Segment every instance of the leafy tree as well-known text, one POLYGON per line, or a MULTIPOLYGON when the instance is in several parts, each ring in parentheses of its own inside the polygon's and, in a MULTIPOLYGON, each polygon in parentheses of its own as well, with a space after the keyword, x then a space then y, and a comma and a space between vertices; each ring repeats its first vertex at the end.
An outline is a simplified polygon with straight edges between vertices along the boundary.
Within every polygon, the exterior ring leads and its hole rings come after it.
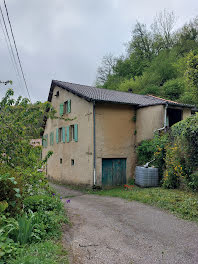
POLYGON ((153 57, 152 40, 152 36, 150 32, 147 29, 145 24, 141 24, 140 22, 137 22, 132 33, 132 37, 131 41, 128 44, 128 54, 137 54, 135 55, 139 57, 145 62, 147 62, 147 64, 151 61, 153 57))
POLYGON ((184 78, 178 78, 176 79, 172 79, 167 81, 163 86, 162 96, 167 99, 173 100, 175 101, 179 99, 183 93, 185 88, 185 85, 184 78))
POLYGON ((186 76, 188 84, 188 86, 191 90, 196 99, 197 106, 198 104, 198 51, 191 51, 187 57, 187 65, 186 76))
POLYGON ((33 148, 30 144, 30 139, 35 138, 39 138, 42 129, 41 125, 44 115, 46 115, 46 109, 50 109, 49 110, 47 115, 53 117, 55 111, 53 110, 48 102, 43 104, 43 103, 38 102, 34 104, 29 103, 28 99, 19 97, 16 101, 12 97, 14 93, 13 90, 9 89, 0 103, 0 161, 12 167, 21 166, 33 166, 32 162, 34 159, 32 155, 34 155, 33 148))

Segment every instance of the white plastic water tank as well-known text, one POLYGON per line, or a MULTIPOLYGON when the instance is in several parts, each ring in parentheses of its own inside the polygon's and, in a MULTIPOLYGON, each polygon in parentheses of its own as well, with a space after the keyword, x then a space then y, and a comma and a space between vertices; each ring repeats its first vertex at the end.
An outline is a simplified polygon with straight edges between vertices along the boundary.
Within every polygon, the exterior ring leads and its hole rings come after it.
POLYGON ((136 166, 135 175, 135 184, 141 187, 155 187, 159 185, 159 179, 158 172, 158 168, 149 167, 147 168, 140 166, 136 166))

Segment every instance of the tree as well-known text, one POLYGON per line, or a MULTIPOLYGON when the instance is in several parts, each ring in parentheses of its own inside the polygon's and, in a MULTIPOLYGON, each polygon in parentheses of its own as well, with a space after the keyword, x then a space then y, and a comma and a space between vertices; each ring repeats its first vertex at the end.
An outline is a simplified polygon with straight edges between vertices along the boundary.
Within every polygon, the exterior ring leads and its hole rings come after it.
POLYGON ((187 65, 186 76, 188 84, 189 89, 192 89, 193 93, 196 98, 197 106, 198 104, 198 51, 191 51, 187 57, 187 65))
POLYGON ((113 68, 116 62, 116 58, 111 54, 107 54, 109 55, 105 55, 102 60, 101 66, 98 67, 97 74, 96 82, 98 86, 103 85, 113 73, 113 68))
POLYGON ((198 48, 198 16, 191 21, 190 22, 185 24, 182 28, 177 31, 176 36, 175 34, 176 40, 175 49, 177 50, 177 54, 184 56, 191 51, 198 48))
POLYGON ((158 14, 157 15, 152 26, 152 28, 154 35, 154 39, 155 43, 159 43, 156 46, 158 50, 158 51, 162 49, 168 49, 172 47, 174 43, 174 36, 173 32, 172 32, 176 22, 176 18, 174 12, 168 12, 168 11, 164 9, 164 11, 163 11, 158 14))
POLYGON ((136 56, 140 57, 142 60, 151 61, 152 57, 153 57, 152 42, 152 38, 151 34, 147 29, 145 24, 141 24, 140 22, 137 22, 132 32, 132 38, 130 42, 128 44, 128 54, 136 54, 136 56))
POLYGON ((4 163, 11 167, 22 166, 33 166, 32 162, 32 158, 33 148, 30 144, 30 139, 39 137, 42 129, 41 124, 41 120, 43 120, 44 115, 46 115, 53 117, 55 112, 51 107, 49 103, 44 103, 38 102, 34 104, 29 103, 29 99, 20 97, 15 101, 12 96, 14 95, 13 90, 9 89, 0 103, 0 163, 4 163), (46 114, 46 109, 50 110, 46 114))

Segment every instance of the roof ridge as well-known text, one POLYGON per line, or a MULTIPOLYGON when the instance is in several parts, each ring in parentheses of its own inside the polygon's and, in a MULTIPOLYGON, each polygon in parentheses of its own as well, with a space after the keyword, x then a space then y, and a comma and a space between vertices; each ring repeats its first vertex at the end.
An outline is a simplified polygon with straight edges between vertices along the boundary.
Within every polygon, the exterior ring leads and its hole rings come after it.
POLYGON ((121 93, 130 94, 141 96, 146 98, 150 98, 150 95, 147 95, 139 94, 131 92, 116 90, 104 88, 96 87, 97 86, 86 85, 75 83, 62 81, 56 80, 52 80, 53 83, 53 81, 57 82, 62 83, 68 84, 67 83, 69 84, 83 86, 97 89, 109 91, 117 92, 121 93))

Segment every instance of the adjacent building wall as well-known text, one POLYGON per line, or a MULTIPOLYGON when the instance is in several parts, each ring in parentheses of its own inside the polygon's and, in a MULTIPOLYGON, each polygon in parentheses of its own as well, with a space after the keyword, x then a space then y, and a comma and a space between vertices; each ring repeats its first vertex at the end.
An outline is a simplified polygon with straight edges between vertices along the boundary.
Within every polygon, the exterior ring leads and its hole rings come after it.
POLYGON ((135 123, 133 119, 135 112, 134 108, 131 106, 112 104, 96 104, 96 153, 96 174, 97 184, 100 185, 102 184, 102 158, 127 158, 126 167, 126 174, 127 180, 133 176, 135 165, 136 160, 136 156, 134 151, 135 139, 135 123))
POLYGON ((137 130, 136 139, 136 143, 139 144, 142 140, 149 139, 153 138, 154 132, 155 130, 160 128, 164 126, 164 106, 162 105, 157 105, 155 106, 150 106, 142 108, 137 109, 136 122, 136 132, 137 130))
POLYGON ((183 120, 190 116, 191 116, 191 109, 187 108, 184 108, 183 111, 183 120))
POLYGON ((92 185, 93 179, 93 104, 86 101, 59 87, 55 87, 52 99, 52 103, 53 107, 57 110, 57 116, 61 117, 59 114, 60 104, 66 101, 71 99, 71 113, 65 115, 62 117, 67 118, 73 119, 75 120, 68 121, 57 119, 48 119, 46 125, 44 135, 48 134, 48 147, 43 149, 43 156, 46 155, 49 150, 53 150, 53 155, 49 159, 47 165, 47 173, 48 177, 61 182, 77 184, 88 184, 92 185), (56 143, 56 128, 65 127, 74 124, 78 124, 78 142, 74 142, 64 143, 62 142, 56 143), (54 132, 54 141, 53 146, 50 146, 50 132, 54 132), (57 98, 55 95, 58 90, 60 95, 57 98), (71 165, 71 159, 74 159, 74 165, 71 165), (60 159, 62 159, 62 164, 60 164, 60 159))

